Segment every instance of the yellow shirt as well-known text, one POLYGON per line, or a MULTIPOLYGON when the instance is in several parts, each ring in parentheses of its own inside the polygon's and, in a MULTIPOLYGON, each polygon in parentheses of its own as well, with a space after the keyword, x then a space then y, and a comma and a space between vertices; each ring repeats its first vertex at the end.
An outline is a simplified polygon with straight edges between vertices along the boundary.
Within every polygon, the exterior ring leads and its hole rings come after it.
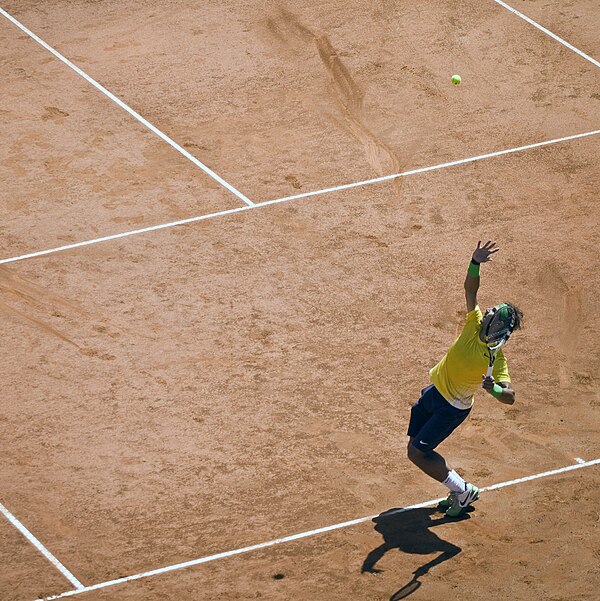
MULTIPOLYGON (((431 381, 444 398, 452 405, 460 409, 469 409, 473 404, 475 391, 481 387, 482 377, 489 365, 489 352, 485 343, 480 340, 479 336, 483 315, 478 305, 474 310, 468 313, 462 332, 439 363, 430 370, 431 381)), ((507 363, 501 348, 496 353, 493 371, 493 376, 496 382, 510 382, 507 363)))

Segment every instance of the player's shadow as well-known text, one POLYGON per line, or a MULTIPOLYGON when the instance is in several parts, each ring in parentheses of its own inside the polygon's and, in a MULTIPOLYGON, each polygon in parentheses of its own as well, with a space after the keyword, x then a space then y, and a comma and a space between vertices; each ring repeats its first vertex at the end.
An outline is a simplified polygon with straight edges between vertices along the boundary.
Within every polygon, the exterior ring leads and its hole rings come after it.
MULTIPOLYGON (((420 578, 427 574, 431 568, 455 557, 463 549, 439 537, 429 529, 439 525, 469 519, 468 512, 459 518, 450 518, 443 515, 435 520, 432 516, 440 511, 436 508, 426 508, 408 509, 398 508, 388 510, 373 519, 375 530, 383 536, 384 543, 370 552, 363 562, 362 572, 377 573, 383 571, 374 567, 380 559, 390 550, 397 549, 405 553, 424 555, 439 553, 436 557, 416 569, 413 573, 413 579, 391 596, 390 601, 396 601, 410 595, 421 586, 420 578)), ((471 506, 468 511, 473 511, 471 506)))

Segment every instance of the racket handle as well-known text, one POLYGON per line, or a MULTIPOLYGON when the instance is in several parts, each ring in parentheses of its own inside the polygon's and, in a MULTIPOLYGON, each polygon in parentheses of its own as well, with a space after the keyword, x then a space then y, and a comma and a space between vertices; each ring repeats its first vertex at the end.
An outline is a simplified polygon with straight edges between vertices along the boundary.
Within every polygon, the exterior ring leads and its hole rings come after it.
POLYGON ((493 370, 493 366, 489 366, 486 373, 486 377, 491 377, 492 375, 493 370))

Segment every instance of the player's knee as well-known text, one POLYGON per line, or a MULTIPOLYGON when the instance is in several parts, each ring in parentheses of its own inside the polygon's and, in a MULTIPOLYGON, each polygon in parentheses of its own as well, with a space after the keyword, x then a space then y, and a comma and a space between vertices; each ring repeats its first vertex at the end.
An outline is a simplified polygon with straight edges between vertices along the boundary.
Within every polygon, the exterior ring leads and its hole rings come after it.
POLYGON ((407 456, 410 461, 416 464, 418 464, 425 454, 424 452, 420 450, 411 443, 413 442, 409 442, 407 446, 407 456))

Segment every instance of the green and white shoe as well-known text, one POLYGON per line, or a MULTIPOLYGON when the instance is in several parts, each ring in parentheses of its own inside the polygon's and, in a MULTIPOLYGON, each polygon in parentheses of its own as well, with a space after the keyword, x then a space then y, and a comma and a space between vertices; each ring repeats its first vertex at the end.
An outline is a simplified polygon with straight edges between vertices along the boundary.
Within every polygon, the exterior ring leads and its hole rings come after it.
POLYGON ((470 483, 467 483, 467 488, 464 493, 456 494, 455 495, 449 508, 445 511, 445 515, 449 517, 459 517, 467 511, 469 504, 479 499, 480 492, 478 488, 470 483))
POLYGON ((441 509, 447 509, 451 507, 454 501, 454 499, 457 493, 455 492, 450 492, 446 499, 443 500, 438 503, 438 508, 441 509))

